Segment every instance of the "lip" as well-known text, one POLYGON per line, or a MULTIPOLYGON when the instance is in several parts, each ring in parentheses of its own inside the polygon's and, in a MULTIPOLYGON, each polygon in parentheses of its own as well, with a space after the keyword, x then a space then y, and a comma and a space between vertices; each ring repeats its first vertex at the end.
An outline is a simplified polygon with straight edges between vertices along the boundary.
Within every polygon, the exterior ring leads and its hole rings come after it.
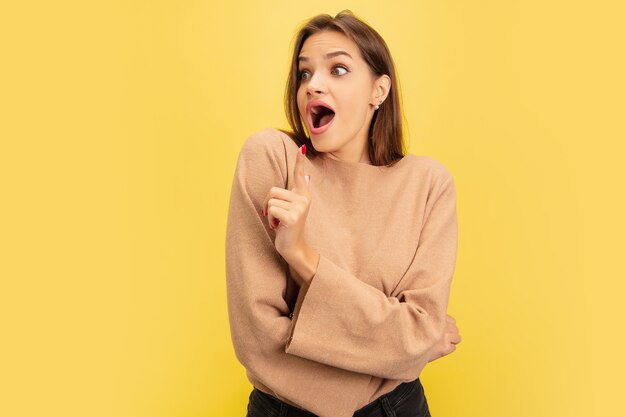
POLYGON ((323 126, 318 128, 314 128, 311 113, 311 108, 314 106, 322 106, 328 108, 334 112, 335 112, 331 106, 324 102, 320 100, 313 100, 307 103, 306 110, 306 119, 310 133, 316 135, 322 134, 331 126, 334 121, 336 117, 336 112, 334 117, 330 122, 323 126))

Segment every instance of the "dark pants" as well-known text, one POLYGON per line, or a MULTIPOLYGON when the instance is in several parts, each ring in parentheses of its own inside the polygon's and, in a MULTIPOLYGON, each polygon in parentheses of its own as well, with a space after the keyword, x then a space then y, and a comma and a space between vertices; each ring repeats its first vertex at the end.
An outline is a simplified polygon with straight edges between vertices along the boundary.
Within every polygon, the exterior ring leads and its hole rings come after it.
MULTIPOLYGON (((352 417, 431 417, 421 381, 417 379, 411 382, 402 383, 392 391, 365 405, 354 413, 352 417)), ((254 387, 249 397, 248 412, 246 417, 319 417, 312 413, 292 406, 254 387)))

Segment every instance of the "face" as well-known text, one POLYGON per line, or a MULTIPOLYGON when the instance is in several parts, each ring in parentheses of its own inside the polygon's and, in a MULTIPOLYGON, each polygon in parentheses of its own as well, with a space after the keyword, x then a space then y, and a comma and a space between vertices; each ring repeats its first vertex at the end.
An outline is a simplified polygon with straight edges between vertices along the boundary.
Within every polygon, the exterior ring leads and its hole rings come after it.
POLYGON ((386 75, 375 78, 366 62, 362 59, 357 45, 343 34, 331 31, 323 31, 312 35, 306 39, 300 51, 298 69, 300 85, 297 92, 297 99, 299 111, 313 145, 317 151, 324 152, 337 159, 349 161, 370 163, 368 153, 368 131, 375 110, 374 106, 386 98, 389 90, 390 78, 386 75), (320 118, 322 124, 330 119, 327 129, 317 133, 315 128, 309 122, 319 117, 307 114, 307 104, 314 100, 321 100, 334 110, 334 116, 328 115, 320 118), (326 58, 327 53, 333 55, 326 58))

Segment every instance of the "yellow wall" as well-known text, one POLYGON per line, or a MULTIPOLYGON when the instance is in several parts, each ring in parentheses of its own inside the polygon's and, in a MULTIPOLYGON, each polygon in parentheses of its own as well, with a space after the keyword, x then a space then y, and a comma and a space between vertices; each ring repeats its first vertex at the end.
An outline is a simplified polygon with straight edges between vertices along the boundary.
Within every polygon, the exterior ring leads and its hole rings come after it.
POLYGON ((0 9, 0 211, 0 416, 179 416, 244 416, 250 386, 232 350, 227 319, 224 268, 224 234, 231 179, 240 145, 252 132, 267 127, 286 127, 282 99, 291 39, 297 26, 312 15, 350 9, 374 26, 387 41, 398 67, 411 153, 429 155, 443 162, 454 175, 458 193, 459 251, 449 311, 457 320, 463 340, 455 353, 427 366, 421 378, 434 416, 623 416, 624 334, 625 139, 625 6, 619 1, 343 1, 210 2, 206 1, 65 1, 4 2, 0 9))

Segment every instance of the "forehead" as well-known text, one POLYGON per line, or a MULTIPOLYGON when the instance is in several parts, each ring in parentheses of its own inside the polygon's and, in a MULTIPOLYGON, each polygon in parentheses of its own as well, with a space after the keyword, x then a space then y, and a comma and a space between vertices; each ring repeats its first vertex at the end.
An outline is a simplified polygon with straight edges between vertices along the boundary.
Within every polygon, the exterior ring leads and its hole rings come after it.
POLYGON ((321 55, 328 51, 332 50, 341 49, 347 51, 350 55, 356 59, 359 54, 357 45, 353 41, 343 34, 333 31, 326 31, 328 30, 316 33, 308 37, 305 41, 301 49, 300 54, 302 56, 311 57, 317 55, 321 55))

